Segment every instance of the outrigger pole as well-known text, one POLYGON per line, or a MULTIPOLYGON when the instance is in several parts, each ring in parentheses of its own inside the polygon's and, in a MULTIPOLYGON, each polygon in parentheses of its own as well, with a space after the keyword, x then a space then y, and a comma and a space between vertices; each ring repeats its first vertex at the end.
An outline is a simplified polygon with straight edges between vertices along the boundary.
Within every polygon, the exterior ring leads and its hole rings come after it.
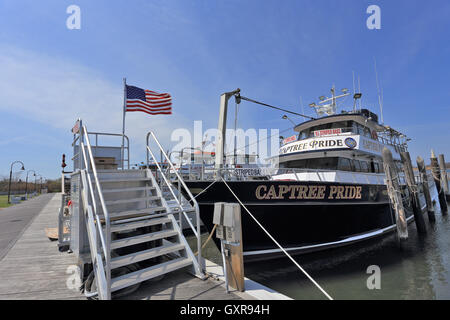
POLYGON ((124 88, 124 95, 123 114, 123 121, 122 140, 121 153, 122 171, 124 168, 124 148, 125 130, 125 123, 126 105, 127 92, 126 85, 126 78, 123 78, 124 88))

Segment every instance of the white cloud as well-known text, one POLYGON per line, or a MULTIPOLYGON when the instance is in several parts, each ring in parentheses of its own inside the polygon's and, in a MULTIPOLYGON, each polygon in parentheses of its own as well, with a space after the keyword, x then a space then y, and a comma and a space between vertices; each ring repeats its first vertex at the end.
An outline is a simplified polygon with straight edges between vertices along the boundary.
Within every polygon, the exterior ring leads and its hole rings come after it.
MULTIPOLYGON (((121 133, 122 125, 123 92, 122 79, 112 82, 103 75, 76 62, 43 54, 32 52, 9 46, 0 46, 0 94, 2 101, 0 109, 12 113, 41 122, 43 125, 65 130, 67 134, 67 146, 71 141, 70 129, 78 118, 82 118, 89 131, 121 133)), ((144 145, 146 132, 154 130, 165 146, 170 143, 170 135, 173 130, 180 127, 192 128, 192 122, 180 115, 164 116, 149 116, 143 113, 127 113, 126 118, 126 134, 130 137, 131 143, 132 163, 144 160, 142 156, 145 152, 144 145)))

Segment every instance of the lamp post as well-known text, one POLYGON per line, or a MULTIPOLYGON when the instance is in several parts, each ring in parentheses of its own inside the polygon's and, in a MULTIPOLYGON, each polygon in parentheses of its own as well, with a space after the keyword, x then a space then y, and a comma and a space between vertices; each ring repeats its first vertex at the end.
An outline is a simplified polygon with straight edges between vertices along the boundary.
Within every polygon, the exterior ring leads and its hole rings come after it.
POLYGON ((10 172, 9 182, 8 189, 8 203, 10 203, 11 184, 12 176, 12 169, 14 164, 17 163, 21 163, 22 165, 21 169, 22 171, 26 169, 25 168, 23 162, 19 161, 15 161, 11 163, 10 172))
POLYGON ((44 189, 48 189, 47 186, 48 179, 45 177, 43 177, 43 181, 41 185, 41 191, 45 185, 46 188, 44 189))
POLYGON ((289 120, 294 126, 295 128, 296 125, 293 120, 286 115, 284 115, 283 114, 282 119, 287 120, 289 120))
POLYGON ((42 176, 40 176, 40 180, 39 189, 41 194, 42 192, 42 185, 43 181, 42 183, 44 177, 42 176))
POLYGON ((36 175, 36 172, 34 170, 29 170, 27 171, 26 180, 26 200, 28 200, 28 176, 29 172, 31 172, 32 171, 34 176, 36 175))
POLYGON ((37 176, 43 177, 41 175, 36 173, 35 176, 35 191, 37 194, 38 189, 37 191, 37 176))

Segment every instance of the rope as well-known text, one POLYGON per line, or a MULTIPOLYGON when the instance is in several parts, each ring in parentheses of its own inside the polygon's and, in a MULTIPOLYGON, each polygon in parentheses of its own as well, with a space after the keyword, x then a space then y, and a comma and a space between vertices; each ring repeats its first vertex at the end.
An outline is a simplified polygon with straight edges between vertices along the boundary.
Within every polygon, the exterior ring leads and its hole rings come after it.
POLYGON ((252 218, 259 226, 269 237, 283 252, 306 276, 329 300, 333 300, 333 299, 315 280, 300 266, 284 248, 273 238, 270 234, 259 222, 251 213, 241 201, 229 186, 225 180, 221 177, 222 180, 227 187, 240 204, 247 212, 252 218))
POLYGON ((239 97, 240 99, 255 103, 256 104, 257 104, 281 111, 299 116, 310 119, 311 120, 315 120, 315 118, 298 113, 284 109, 267 104, 253 100, 249 98, 244 97, 239 95, 239 97))
MULTIPOLYGON (((241 151, 241 150, 245 151, 246 148, 253 145, 263 141, 268 140, 275 136, 278 136, 283 133, 289 131, 293 129, 294 128, 290 127, 286 129, 285 129, 278 133, 265 138, 264 138, 252 143, 250 143, 241 148, 235 150, 237 151, 241 151)), ((230 153, 228 153, 224 156, 228 156, 233 155, 230 153)))
MULTIPOLYGON (((210 240, 211 239, 214 232, 217 226, 217 224, 215 224, 207 239, 203 244, 201 248, 201 249, 205 249, 204 248, 206 245, 210 240)), ((194 255, 198 255, 198 251, 194 253, 194 255)))
POLYGON ((196 198, 203 193, 208 189, 214 184, 218 181, 216 180, 215 180, 210 184, 208 186, 195 196, 194 195, 194 199, 196 198))
MULTIPOLYGON (((435 170, 431 169, 431 174, 435 182, 437 181, 439 181, 439 188, 437 188, 438 193, 439 195, 442 191, 443 193, 442 179, 443 178, 438 176, 438 171, 440 174, 440 170, 438 169, 437 168, 435 173, 435 170)), ((436 187, 438 187, 436 183, 435 183, 436 187)))

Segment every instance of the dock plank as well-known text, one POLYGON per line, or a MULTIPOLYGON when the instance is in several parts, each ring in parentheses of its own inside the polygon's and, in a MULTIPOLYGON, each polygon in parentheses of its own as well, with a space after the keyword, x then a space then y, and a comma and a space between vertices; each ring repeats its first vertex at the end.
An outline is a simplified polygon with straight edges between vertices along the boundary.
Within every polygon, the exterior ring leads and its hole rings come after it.
MULTIPOLYGON (((71 290, 67 287, 66 282, 70 275, 66 273, 68 267, 76 264, 75 256, 57 250, 57 242, 50 241, 45 234, 45 227, 57 227, 57 218, 60 202, 60 194, 48 194, 40 201, 46 201, 45 205, 41 208, 37 215, 28 227, 15 242, 0 262, 0 299, 16 300, 29 299, 35 300, 40 299, 50 300, 59 299, 86 299, 78 290, 71 290)), ((36 199, 30 200, 36 203, 22 203, 15 208, 16 214, 26 215, 19 210, 26 211, 28 217, 32 216, 28 211, 40 209, 36 199)))

